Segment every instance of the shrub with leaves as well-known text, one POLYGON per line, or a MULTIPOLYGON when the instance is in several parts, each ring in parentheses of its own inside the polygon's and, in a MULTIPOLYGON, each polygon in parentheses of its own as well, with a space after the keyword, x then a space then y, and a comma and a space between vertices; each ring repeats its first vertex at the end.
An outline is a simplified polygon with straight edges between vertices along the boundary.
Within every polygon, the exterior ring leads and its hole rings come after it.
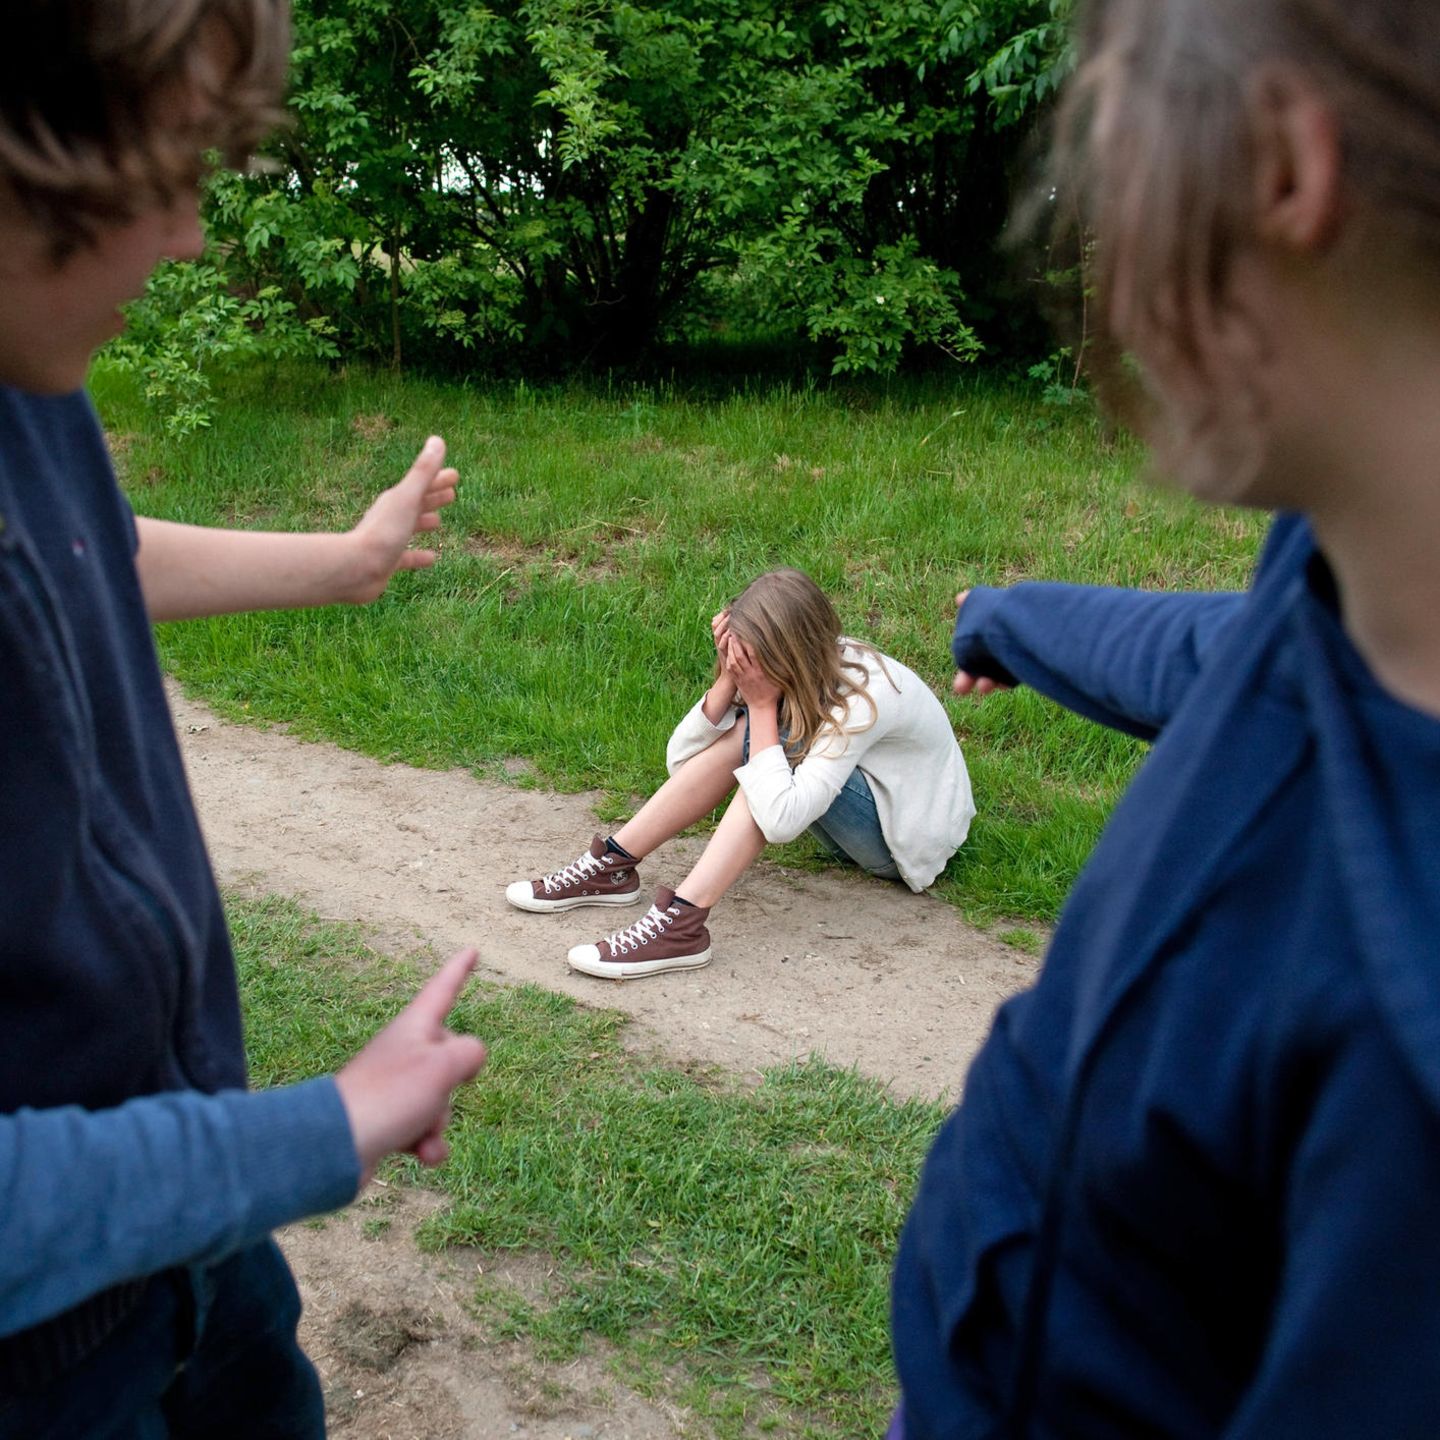
POLYGON ((1064 67, 1067 0, 809 0, 781 9, 753 0, 297 0, 292 127, 275 141, 273 175, 217 183, 208 210, 229 280, 251 294, 272 287, 306 314, 326 314, 347 354, 470 364, 477 346, 505 345, 564 362, 625 362, 692 317, 697 297, 763 296, 764 313, 729 318, 820 342, 837 371, 890 370, 908 349, 935 342, 973 354, 977 327, 1001 335, 1007 322, 995 249, 1025 128, 1064 67))
POLYGON ((127 331, 107 347, 104 355, 119 367, 136 371, 142 379, 145 397, 160 410, 167 433, 185 435, 210 424, 212 373, 226 360, 260 357, 274 359, 298 356, 333 358, 338 354, 330 322, 321 315, 302 321, 294 303, 283 296, 278 286, 267 286, 247 298, 227 290, 220 267, 213 261, 166 263, 153 274, 144 295, 127 307, 127 331))

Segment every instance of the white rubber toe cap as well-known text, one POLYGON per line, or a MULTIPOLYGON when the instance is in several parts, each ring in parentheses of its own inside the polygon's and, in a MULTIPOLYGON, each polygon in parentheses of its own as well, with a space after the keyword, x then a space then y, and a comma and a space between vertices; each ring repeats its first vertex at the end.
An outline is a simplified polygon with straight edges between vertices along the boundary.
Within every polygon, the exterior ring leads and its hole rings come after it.
POLYGON ((710 963, 713 954, 710 947, 689 955, 662 957, 650 959, 602 960, 598 946, 591 944, 574 946, 568 953, 568 963, 573 970, 601 978, 616 980, 629 980, 662 973, 700 968, 710 963))
POLYGON ((505 892, 505 898, 511 904, 519 908, 528 910, 534 907, 532 883, 528 880, 518 880, 508 885, 505 892))
POLYGON ((593 944, 583 944, 572 947, 569 951, 567 958, 570 967, 592 975, 603 976, 607 973, 602 964, 598 947, 593 944))

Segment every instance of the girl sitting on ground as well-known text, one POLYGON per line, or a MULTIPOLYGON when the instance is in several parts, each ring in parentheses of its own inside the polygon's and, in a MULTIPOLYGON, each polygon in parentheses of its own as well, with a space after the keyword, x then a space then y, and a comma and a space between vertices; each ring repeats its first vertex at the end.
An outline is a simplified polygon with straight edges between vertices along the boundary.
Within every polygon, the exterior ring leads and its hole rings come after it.
POLYGON ((642 898, 637 867, 652 850, 706 816, 736 791, 699 861, 674 891, 661 885, 647 914, 627 928, 569 951, 570 968, 592 975, 623 979, 703 966, 713 957, 705 918, 767 844, 791 841, 807 828, 833 856, 921 892, 932 882, 965 839, 975 809, 964 760, 944 708, 926 684, 906 666, 841 633, 838 617, 827 596, 802 571, 780 570, 762 575, 711 622, 717 658, 714 683, 673 732, 667 751, 668 780, 631 820, 609 838, 597 837, 577 860, 539 879, 515 881, 505 891, 508 902, 530 912, 562 911, 585 905, 623 905, 642 898))

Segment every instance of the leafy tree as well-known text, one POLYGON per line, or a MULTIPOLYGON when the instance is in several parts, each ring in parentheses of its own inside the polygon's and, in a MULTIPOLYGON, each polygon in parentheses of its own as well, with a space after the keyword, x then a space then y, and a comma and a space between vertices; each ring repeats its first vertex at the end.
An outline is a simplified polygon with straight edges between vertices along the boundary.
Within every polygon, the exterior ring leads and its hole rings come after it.
POLYGON ((995 246, 1026 121, 1045 102, 1064 63, 1064 0, 806 0, 784 8, 749 0, 297 0, 292 128, 277 140, 271 175, 218 178, 210 198, 210 223, 229 282, 243 294, 281 294, 307 317, 328 316, 346 353, 437 358, 507 344, 574 361, 628 361, 663 333, 743 310, 753 322, 820 342, 837 371, 890 371, 915 344, 933 343, 966 357, 978 349, 974 326, 1001 331, 995 246))
POLYGON ((275 285, 264 286, 248 299, 234 294, 212 262, 164 265, 152 277, 144 295, 128 307, 126 331, 106 348, 106 359, 117 368, 139 373, 146 398, 164 413, 164 427, 171 435, 184 435, 209 425, 212 396, 211 375, 216 366, 239 359, 338 358, 330 322, 321 315, 302 320, 294 303, 284 297, 275 285))

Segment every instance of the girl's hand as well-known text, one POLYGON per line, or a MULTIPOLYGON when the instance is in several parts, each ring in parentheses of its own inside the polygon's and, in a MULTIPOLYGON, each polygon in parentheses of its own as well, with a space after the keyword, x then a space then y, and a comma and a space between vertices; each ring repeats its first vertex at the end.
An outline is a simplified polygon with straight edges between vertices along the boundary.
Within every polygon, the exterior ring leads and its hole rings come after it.
POLYGON ((743 701, 752 710, 777 706, 781 697, 780 688, 768 677, 755 660, 751 649, 734 635, 727 634, 722 652, 726 669, 743 701))
POLYGON ((728 627, 729 609, 720 612, 712 618, 712 631, 716 647, 718 664, 716 677, 703 700, 703 712, 712 725, 717 725, 737 700, 737 689, 726 664, 725 649, 729 632, 728 627))
POLYGON ((712 633, 717 653, 723 657, 722 645, 729 632, 729 612, 728 608, 717 613, 711 620, 712 633))
MULTIPOLYGON (((1013 688, 986 677, 977 677, 964 670, 957 670, 952 685, 954 695, 961 696, 972 694, 978 699, 988 694, 1013 688)), ((967 589, 958 593, 955 599, 957 614, 970 593, 967 589)))

